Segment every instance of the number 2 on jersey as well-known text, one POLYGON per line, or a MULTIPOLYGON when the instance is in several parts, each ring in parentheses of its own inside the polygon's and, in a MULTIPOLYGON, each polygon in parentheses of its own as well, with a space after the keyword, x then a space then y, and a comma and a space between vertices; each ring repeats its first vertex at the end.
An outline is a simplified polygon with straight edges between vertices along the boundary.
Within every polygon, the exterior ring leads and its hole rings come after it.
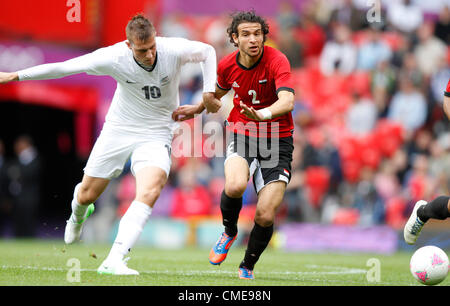
POLYGON ((257 94, 255 90, 250 90, 249 89, 248 94, 252 96, 252 104, 258 104, 261 102, 258 100, 256 100, 257 96, 257 94))

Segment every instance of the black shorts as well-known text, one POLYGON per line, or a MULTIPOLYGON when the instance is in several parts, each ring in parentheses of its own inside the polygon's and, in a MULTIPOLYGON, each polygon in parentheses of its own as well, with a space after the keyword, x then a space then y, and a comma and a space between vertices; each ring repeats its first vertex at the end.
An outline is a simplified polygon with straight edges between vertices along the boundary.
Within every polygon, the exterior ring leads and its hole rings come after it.
POLYGON ((283 181, 288 184, 291 177, 291 166, 293 149, 294 149, 292 136, 280 138, 261 138, 251 137, 234 133, 230 133, 228 139, 225 163, 230 157, 239 156, 246 160, 250 169, 250 176, 253 176, 253 181, 254 187, 257 193, 269 183, 277 181, 283 181))

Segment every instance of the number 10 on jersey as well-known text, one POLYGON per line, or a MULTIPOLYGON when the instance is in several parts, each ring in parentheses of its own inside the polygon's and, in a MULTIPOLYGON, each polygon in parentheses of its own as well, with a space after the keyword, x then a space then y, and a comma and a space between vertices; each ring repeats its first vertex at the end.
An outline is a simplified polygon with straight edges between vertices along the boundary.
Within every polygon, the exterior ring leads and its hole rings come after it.
POLYGON ((141 89, 143 90, 145 94, 145 98, 148 100, 150 100, 150 98, 156 99, 161 97, 161 91, 159 87, 155 86, 146 86, 141 89))

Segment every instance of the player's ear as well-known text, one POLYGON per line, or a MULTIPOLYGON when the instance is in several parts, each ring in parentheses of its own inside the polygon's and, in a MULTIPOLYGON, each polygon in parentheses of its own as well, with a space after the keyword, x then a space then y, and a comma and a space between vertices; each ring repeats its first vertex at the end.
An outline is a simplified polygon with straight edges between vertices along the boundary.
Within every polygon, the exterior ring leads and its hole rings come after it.
POLYGON ((128 46, 129 49, 133 49, 131 48, 131 44, 129 40, 127 40, 125 41, 127 46, 128 46))
POLYGON ((232 33, 232 37, 234 42, 235 42, 236 46, 238 43, 238 37, 237 33, 232 33))

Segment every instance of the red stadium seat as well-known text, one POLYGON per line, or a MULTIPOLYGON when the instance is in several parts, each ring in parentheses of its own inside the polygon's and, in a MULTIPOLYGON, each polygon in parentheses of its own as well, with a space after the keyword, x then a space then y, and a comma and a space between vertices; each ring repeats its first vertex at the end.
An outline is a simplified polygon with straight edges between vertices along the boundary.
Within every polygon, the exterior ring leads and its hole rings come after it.
POLYGON ((386 223, 394 228, 399 229, 403 227, 405 222, 405 218, 403 215, 404 211, 406 207, 406 202, 401 198, 395 198, 391 199, 386 202, 385 213, 385 221, 386 223))
POLYGON ((375 129, 375 134, 377 145, 380 151, 384 156, 391 157, 397 150, 403 142, 403 129, 401 125, 387 119, 379 120, 375 129))
POLYGON ((363 165, 368 167, 373 170, 376 170, 381 160, 381 153, 378 147, 375 135, 371 134, 360 138, 358 142, 359 142, 359 149, 360 159, 363 165))
POLYGON ((305 184, 308 188, 309 202, 315 207, 319 207, 322 201, 323 197, 327 191, 329 187, 330 175, 329 171, 326 167, 316 166, 311 166, 306 169, 305 174, 305 184))
POLYGON ((340 208, 335 214, 332 220, 332 223, 338 225, 356 225, 359 221, 360 215, 358 210, 353 208, 340 208))
POLYGON ((351 183, 355 183, 359 180, 360 176, 361 166, 360 162, 356 161, 348 160, 350 161, 344 161, 342 162, 343 166, 343 171, 344 177, 347 181, 351 183))

